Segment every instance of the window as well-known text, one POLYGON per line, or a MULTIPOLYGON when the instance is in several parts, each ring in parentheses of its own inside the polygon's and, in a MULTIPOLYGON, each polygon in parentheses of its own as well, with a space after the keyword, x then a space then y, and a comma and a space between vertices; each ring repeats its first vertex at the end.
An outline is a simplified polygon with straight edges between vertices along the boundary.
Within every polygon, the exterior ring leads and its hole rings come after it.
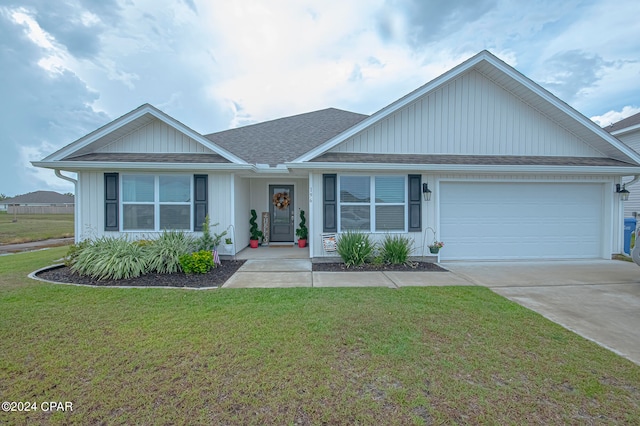
POLYGON ((406 176, 339 176, 339 231, 356 230, 374 232, 380 232, 395 231, 406 232, 406 176))
POLYGON ((171 175, 122 175, 122 229, 128 231, 191 230, 192 205, 191 201, 192 187, 192 180, 191 176, 171 175))

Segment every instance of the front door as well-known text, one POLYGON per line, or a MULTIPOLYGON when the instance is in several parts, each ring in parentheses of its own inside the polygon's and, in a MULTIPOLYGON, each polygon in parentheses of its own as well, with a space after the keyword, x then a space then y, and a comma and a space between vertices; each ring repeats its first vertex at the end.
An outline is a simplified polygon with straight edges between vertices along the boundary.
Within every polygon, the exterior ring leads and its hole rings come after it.
POLYGON ((293 185, 269 185, 270 198, 271 202, 270 213, 271 218, 270 225, 270 242, 294 242, 294 214, 293 185))

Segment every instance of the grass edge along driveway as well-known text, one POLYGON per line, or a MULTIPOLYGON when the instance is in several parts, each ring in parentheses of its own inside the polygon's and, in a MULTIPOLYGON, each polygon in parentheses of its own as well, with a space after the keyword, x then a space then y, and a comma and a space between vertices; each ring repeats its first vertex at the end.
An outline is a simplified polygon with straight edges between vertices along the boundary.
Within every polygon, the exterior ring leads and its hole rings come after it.
POLYGON ((73 411, 0 412, 0 423, 94 424, 216 424, 436 424, 440 423, 547 424, 631 423, 640 418, 640 368, 629 361, 481 287, 297 289, 227 289, 199 292, 177 290, 86 288, 41 283, 26 279, 26 274, 63 256, 64 248, 0 257, 0 400, 5 401, 72 401, 73 411))

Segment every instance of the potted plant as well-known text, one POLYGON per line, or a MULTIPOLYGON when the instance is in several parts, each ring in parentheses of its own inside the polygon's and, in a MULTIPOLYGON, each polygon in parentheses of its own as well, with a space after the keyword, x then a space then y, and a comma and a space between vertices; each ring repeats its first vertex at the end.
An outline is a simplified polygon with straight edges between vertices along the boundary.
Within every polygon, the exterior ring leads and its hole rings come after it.
POLYGON ((431 254, 438 254, 440 249, 444 246, 444 243, 443 242, 435 241, 433 243, 428 246, 431 254))
POLYGON ((306 247, 306 245, 308 234, 308 230, 306 226, 305 227, 306 221, 305 214, 304 210, 300 210, 300 221, 298 229, 296 229, 296 234, 298 238, 298 244, 300 248, 306 247))
POLYGON ((257 216, 255 209, 251 209, 251 217, 249 221, 251 226, 250 231, 251 236, 250 237, 250 248, 257 248, 259 243, 260 239, 263 235, 262 231, 259 230, 256 222, 257 216))
POLYGON ((224 242, 224 245, 225 253, 232 253, 233 246, 233 242, 231 238, 226 238, 224 242))

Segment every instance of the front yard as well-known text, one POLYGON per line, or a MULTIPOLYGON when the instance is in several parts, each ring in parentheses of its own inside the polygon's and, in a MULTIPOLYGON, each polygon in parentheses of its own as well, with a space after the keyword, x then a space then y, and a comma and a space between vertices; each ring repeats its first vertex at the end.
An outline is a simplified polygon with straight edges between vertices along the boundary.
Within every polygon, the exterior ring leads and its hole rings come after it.
POLYGON ((555 424, 634 423, 640 416, 640 367, 481 287, 415 288, 282 289, 190 291, 186 290, 89 288, 47 284, 28 280, 26 274, 61 257, 67 248, 0 257, 0 400, 37 402, 38 410, 29 412, 0 412, 0 423, 105 424, 432 424, 471 423, 506 424, 555 424), (73 411, 41 410, 43 401, 72 402, 73 411))
POLYGON ((20 214, 15 216, 6 212, 0 212, 0 244, 10 244, 44 240, 54 238, 74 237, 74 214, 20 214))

